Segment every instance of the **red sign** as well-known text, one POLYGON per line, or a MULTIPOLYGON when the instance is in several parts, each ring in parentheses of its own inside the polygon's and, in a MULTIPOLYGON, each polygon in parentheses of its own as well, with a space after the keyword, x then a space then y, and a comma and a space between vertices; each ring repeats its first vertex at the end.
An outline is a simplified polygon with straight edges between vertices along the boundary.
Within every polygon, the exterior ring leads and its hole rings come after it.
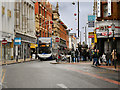
MULTIPOLYGON (((107 32, 103 32, 102 35, 104 36, 108 36, 107 32)), ((113 34, 111 33, 113 32, 109 32, 109 35, 113 34)))
POLYGON ((2 40, 2 44, 5 45, 7 44, 7 40, 2 40))
POLYGON ((94 35, 89 35, 88 38, 94 38, 94 35))
POLYGON ((57 36, 55 39, 56 42, 59 42, 60 40, 57 36))

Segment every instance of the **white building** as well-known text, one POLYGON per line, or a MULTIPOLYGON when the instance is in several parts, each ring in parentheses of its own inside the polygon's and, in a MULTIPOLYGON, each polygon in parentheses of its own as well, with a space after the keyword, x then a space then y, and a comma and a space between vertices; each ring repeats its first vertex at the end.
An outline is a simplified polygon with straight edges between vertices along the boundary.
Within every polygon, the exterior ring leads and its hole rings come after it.
POLYGON ((2 60, 6 60, 4 59, 8 60, 13 59, 13 46, 14 32, 14 3, 6 2, 0 2, 0 24, 1 22, 0 27, 0 59, 2 60), (2 41, 3 39, 7 40, 7 44, 6 45, 2 45, 2 41))
POLYGON ((15 59, 16 55, 17 56, 22 59, 24 59, 25 55, 27 59, 28 58, 30 57, 30 52, 31 52, 30 48, 30 44, 32 43, 36 43, 35 28, 35 19, 34 8, 34 4, 32 0, 20 0, 18 3, 18 0, 12 0, 12 2, 0 2, 0 24, 1 22, 0 27, 0 58, 1 60, 4 59, 8 60, 15 59), (21 45, 15 45, 14 40, 16 38, 21 38, 21 45), (6 39, 8 43, 7 43, 4 48, 4 45, 2 45, 2 40, 5 39, 6 39), (5 54, 4 52, 5 50, 5 54))
POLYGON ((35 44, 36 43, 35 30, 35 17, 34 8, 34 4, 32 0, 23 0, 20 2, 15 2, 15 38, 21 38, 21 45, 17 46, 19 45, 14 45, 17 47, 15 48, 14 49, 14 57, 18 56, 19 59, 23 59, 31 57, 30 56, 30 52, 31 52, 30 48, 30 44, 33 43, 35 44))

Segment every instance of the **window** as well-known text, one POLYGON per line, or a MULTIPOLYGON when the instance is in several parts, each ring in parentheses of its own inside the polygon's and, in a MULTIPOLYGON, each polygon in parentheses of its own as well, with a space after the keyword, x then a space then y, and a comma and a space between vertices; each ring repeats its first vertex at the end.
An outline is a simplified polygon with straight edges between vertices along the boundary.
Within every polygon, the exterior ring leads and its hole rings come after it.
POLYGON ((41 14, 41 6, 39 6, 39 14, 41 14))
POLYGON ((39 22, 40 24, 41 27, 41 17, 39 22))
POLYGON ((103 17, 107 17, 108 15, 108 4, 104 4, 103 7, 103 17))
POLYGON ((47 12, 45 10, 45 18, 47 18, 47 12))
POLYGON ((42 9, 42 14, 44 17, 44 9, 42 9))

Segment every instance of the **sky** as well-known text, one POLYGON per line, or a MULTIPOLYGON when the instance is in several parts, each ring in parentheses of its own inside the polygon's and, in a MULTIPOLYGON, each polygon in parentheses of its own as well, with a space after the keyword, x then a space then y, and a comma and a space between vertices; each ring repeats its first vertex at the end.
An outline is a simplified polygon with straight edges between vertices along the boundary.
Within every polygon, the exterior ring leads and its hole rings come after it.
MULTIPOLYGON (((59 0, 58 4, 59 2, 59 8, 60 18, 68 28, 69 29, 73 28, 72 29, 74 30, 71 30, 71 33, 76 33, 76 34, 78 33, 77 28, 78 30, 78 16, 76 15, 75 17, 74 14, 75 13, 77 14, 78 12, 78 8, 77 3, 75 0, 75 5, 72 5, 72 2, 74 1, 66 2, 67 1, 63 2, 64 1, 60 2, 59 0)), ((87 27, 86 31, 87 29, 87 33, 93 31, 93 28, 88 28, 86 23, 88 22, 88 15, 91 15, 93 12, 93 6, 94 2, 90 1, 92 2, 86 2, 80 1, 79 4, 80 2, 79 7, 80 5, 79 9, 80 11, 79 16, 80 14, 79 18, 80 16, 79 22, 80 24, 79 25, 81 33, 81 41, 83 42, 85 39, 85 31, 83 27, 87 26, 85 27, 87 27)), ((50 2, 55 8, 57 2, 56 1, 52 2, 54 1, 50 2)), ((87 41, 88 42, 89 42, 88 38, 87 41)))

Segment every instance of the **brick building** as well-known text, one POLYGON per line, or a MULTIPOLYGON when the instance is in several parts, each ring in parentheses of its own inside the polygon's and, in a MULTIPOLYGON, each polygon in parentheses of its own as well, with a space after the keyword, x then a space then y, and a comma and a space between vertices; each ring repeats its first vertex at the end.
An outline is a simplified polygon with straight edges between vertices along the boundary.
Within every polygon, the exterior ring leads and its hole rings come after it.
POLYGON ((40 2, 37 0, 36 0, 35 5, 35 21, 36 31, 36 35, 39 37, 51 37, 52 35, 52 6, 49 2, 45 1, 47 2, 40 2))
POLYGON ((54 21, 53 26, 53 33, 54 31, 53 35, 59 37, 60 38, 60 42, 59 45, 61 52, 63 50, 67 50, 65 49, 69 48, 69 30, 68 32, 67 27, 59 17, 60 16, 59 11, 59 7, 58 2, 54 11, 53 9, 53 23, 54 21))
POLYGON ((95 28, 97 36, 97 47, 103 54, 103 52, 106 53, 110 52, 111 53, 113 49, 113 48, 117 50, 118 55, 120 55, 120 11, 119 13, 120 9, 120 1, 116 2, 113 2, 110 0, 107 2, 98 2, 94 3, 94 13, 97 17, 95 25, 95 28), (113 32, 112 25, 113 23, 115 26, 115 28, 113 32), (114 37, 116 38, 113 38, 114 37))

